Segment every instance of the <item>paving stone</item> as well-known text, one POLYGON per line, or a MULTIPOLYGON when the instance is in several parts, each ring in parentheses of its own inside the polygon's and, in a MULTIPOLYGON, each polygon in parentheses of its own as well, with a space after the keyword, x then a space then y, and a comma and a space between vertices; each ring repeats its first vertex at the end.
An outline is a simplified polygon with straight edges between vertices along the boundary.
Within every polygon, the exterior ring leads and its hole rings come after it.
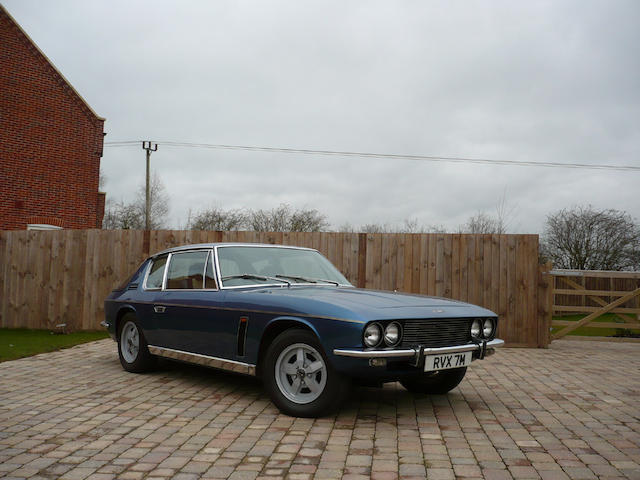
POLYGON ((491 480, 512 480, 513 478, 511 474, 508 470, 502 469, 484 468, 486 469, 482 469, 482 474, 484 479, 491 480))
POLYGON ((508 468, 508 469, 514 479, 536 479, 541 478, 539 474, 533 467, 525 466, 512 466, 508 468))
POLYGON ((542 479, 543 480, 569 480, 569 476, 565 472, 561 470, 545 470, 541 471, 538 471, 542 479))
POLYGON ((427 468, 427 478, 430 480, 451 480, 455 479, 455 475, 453 469, 439 468, 427 468))
POLYGON ((564 469, 567 474, 572 480, 593 480, 598 478, 593 471, 586 467, 568 467, 564 469))
POLYGON ((474 465, 454 465, 454 472, 457 477, 481 477, 481 471, 479 467, 474 465))

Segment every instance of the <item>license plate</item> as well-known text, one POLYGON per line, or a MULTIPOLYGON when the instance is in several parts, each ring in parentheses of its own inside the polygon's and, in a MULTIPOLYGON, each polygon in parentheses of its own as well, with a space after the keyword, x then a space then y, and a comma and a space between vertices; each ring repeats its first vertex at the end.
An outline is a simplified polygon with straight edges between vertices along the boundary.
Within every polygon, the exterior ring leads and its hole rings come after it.
POLYGON ((456 368, 465 367, 471 363, 472 359, 472 351, 467 352, 438 355, 429 355, 425 356, 425 362, 424 371, 432 371, 456 368))

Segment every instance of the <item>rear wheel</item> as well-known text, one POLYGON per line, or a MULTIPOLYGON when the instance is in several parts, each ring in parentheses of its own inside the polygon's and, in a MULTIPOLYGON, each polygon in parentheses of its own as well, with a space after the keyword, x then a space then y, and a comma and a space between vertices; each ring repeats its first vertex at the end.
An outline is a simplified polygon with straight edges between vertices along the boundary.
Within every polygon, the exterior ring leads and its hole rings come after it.
POLYGON ((301 417, 316 417, 328 413, 337 407, 349 391, 349 382, 346 377, 332 369, 325 356, 322 347, 313 333, 299 329, 290 329, 280 334, 270 345, 265 355, 262 373, 265 388, 274 404, 285 414, 301 417))
POLYGON ((446 394, 457 386, 463 379, 465 375, 467 367, 443 370, 427 373, 423 375, 404 379, 399 382, 412 393, 437 394, 446 394))
POLYGON ((120 326, 118 336, 118 350, 120 362, 122 366, 126 371, 138 373, 144 372, 154 368, 157 359, 149 353, 147 343, 137 321, 135 315, 131 313, 126 313, 120 321, 120 326))

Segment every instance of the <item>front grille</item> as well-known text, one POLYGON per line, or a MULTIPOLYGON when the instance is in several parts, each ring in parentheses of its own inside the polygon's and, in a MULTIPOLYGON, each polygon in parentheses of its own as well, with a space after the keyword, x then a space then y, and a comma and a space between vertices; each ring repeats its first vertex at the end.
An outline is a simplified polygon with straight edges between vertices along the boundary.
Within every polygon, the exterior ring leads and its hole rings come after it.
POLYGON ((405 348, 409 348, 421 345, 427 347, 441 347, 465 344, 471 340, 470 329, 472 318, 458 318, 450 319, 444 318, 442 319, 408 319, 401 322, 403 325, 403 336, 400 347, 405 348))

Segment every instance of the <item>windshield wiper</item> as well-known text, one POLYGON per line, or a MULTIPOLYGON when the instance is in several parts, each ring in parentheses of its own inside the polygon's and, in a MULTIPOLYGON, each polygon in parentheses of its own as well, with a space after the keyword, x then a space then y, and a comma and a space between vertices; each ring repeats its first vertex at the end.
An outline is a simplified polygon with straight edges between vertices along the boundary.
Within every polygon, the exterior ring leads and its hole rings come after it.
POLYGON ((232 275, 221 277, 222 281, 233 279, 255 279, 264 281, 271 280, 277 281, 285 283, 289 286, 291 286, 291 282, 287 280, 281 278, 269 276, 265 276, 253 274, 241 274, 237 275, 232 275))
POLYGON ((336 286, 340 286, 339 282, 328 280, 315 278, 311 278, 298 276, 294 276, 284 275, 279 274, 275 276, 278 278, 284 278, 310 283, 326 283, 335 285, 336 286))

